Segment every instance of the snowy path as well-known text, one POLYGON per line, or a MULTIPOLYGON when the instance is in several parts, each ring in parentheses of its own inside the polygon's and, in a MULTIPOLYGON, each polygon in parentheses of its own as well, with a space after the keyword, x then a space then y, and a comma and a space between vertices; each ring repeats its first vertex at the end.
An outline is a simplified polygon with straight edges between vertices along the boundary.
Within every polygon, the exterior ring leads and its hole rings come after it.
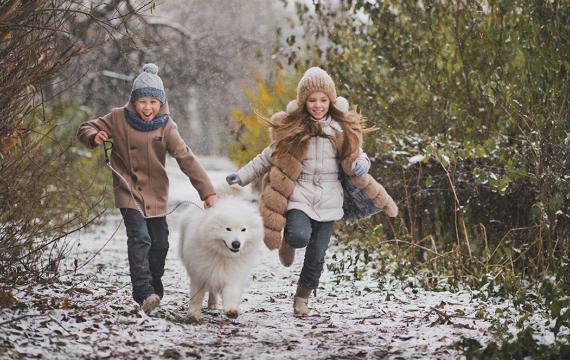
MULTIPOLYGON (((485 310, 486 305, 473 301, 467 293, 436 293, 404 287, 398 281, 376 280, 371 276, 374 270, 360 260, 356 267, 365 274, 361 280, 354 280, 355 265, 339 270, 355 259, 355 253, 334 243, 327 256, 327 264, 317 296, 311 300, 311 316, 296 319, 292 314, 292 296, 303 257, 300 251, 292 268, 281 267, 276 252, 264 251, 262 261, 255 269, 253 277, 243 299, 240 318, 231 321, 219 311, 205 311, 205 321, 197 325, 188 324, 185 319, 188 301, 188 281, 185 271, 177 258, 179 211, 169 216, 170 247, 164 280, 166 289, 161 311, 151 317, 142 314, 131 299, 126 250, 126 235, 117 210, 103 222, 69 240, 73 247, 67 267, 73 270, 73 260, 78 259, 79 266, 101 248, 101 253, 76 272, 71 271, 60 283, 20 289, 13 294, 21 301, 33 301, 33 307, 19 310, 3 309, 0 313, 0 358, 30 357, 55 358, 190 358, 272 358, 287 359, 310 358, 457 358, 461 354, 450 346, 463 335, 485 341, 489 321, 475 319, 476 310, 485 310)), ((171 202, 192 199, 197 200, 197 195, 173 162, 168 162, 171 173, 171 202)), ((226 159, 202 159, 214 182, 221 181, 232 168, 226 159)))

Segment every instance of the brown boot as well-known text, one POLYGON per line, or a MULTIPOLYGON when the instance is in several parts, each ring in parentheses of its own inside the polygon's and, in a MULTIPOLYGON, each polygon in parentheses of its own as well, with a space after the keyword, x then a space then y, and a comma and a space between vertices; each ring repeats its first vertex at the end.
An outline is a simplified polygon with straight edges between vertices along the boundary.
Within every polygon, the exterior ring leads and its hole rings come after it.
POLYGON ((309 297, 312 290, 308 288, 301 284, 298 283, 296 293, 294 297, 294 301, 293 305, 294 315, 299 316, 305 316, 309 313, 308 302, 309 297))
POLYGON ((290 267, 292 264, 294 260, 295 256, 295 248, 294 248, 288 244, 285 240, 282 240, 281 245, 279 249, 279 258, 281 263, 286 267, 290 267))

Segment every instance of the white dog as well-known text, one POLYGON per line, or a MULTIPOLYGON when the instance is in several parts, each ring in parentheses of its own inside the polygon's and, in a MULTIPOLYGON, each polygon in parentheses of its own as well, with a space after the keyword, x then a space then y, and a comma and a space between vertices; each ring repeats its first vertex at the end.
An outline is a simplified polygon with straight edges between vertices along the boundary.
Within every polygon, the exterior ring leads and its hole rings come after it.
POLYGON ((191 302, 188 316, 193 321, 200 321, 202 317, 202 304, 205 293, 209 293, 208 308, 213 309, 217 308, 218 296, 222 296, 224 312, 229 318, 236 318, 239 314, 239 307, 241 296, 249 275, 258 258, 263 238, 263 223, 257 207, 242 196, 240 191, 233 188, 229 190, 218 192, 218 199, 214 207, 204 210, 194 208, 188 210, 183 217, 179 249, 182 261, 186 268, 190 278, 190 289, 191 302))

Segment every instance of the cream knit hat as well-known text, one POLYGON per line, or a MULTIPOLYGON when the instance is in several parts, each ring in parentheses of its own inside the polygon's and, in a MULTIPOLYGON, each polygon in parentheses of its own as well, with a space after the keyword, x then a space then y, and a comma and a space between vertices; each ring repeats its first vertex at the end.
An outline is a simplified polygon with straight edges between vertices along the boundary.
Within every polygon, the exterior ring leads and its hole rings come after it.
POLYGON ((298 104, 304 104, 311 93, 318 92, 324 92, 333 104, 336 99, 336 90, 334 82, 328 73, 319 67, 312 67, 306 71, 297 86, 297 98, 298 104))
POLYGON ((343 112, 348 111, 348 101, 342 97, 337 97, 336 90, 334 82, 328 73, 319 67, 312 67, 306 71, 299 82, 297 88, 297 99, 292 101, 287 106, 287 112, 291 113, 296 110, 299 106, 303 106, 310 95, 315 92, 322 92, 328 96, 331 102, 331 104, 343 112))

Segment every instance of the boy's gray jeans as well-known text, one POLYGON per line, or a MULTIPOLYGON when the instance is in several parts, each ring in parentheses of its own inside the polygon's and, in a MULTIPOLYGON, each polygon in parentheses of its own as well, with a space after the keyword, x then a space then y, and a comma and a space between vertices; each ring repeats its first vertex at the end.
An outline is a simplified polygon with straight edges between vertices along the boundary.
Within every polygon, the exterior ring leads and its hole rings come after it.
POLYGON ((286 224, 284 232, 284 240, 290 245, 295 248, 301 248, 306 247, 304 262, 299 279, 299 283, 310 289, 316 289, 319 284, 319 280, 323 270, 325 257, 332 231, 334 221, 325 222, 321 222, 314 220, 309 217, 301 210, 293 209, 286 212, 286 224))
POLYGON ((145 219, 139 211, 132 209, 121 208, 120 210, 125 224, 128 240, 127 239, 128 256, 133 295, 134 300, 141 305, 144 299, 154 293, 158 295, 162 298, 163 294, 163 287, 161 279, 164 273, 165 261, 169 246, 168 239, 169 232, 167 223, 165 217, 145 219))

